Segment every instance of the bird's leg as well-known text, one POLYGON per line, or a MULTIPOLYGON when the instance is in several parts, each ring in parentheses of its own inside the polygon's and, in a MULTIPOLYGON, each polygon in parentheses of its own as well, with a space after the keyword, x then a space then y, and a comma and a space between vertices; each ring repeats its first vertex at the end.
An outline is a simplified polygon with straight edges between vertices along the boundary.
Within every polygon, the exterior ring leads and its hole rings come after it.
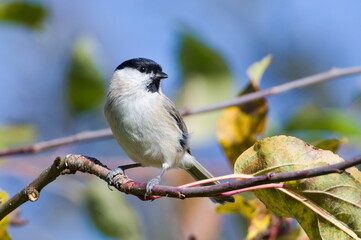
POLYGON ((161 171, 157 176, 149 181, 148 182, 146 188, 146 192, 145 196, 150 195, 151 195, 152 189, 152 188, 160 183, 161 178, 165 172, 170 167, 169 164, 165 163, 163 163, 161 171))
POLYGON ((113 170, 108 173, 106 179, 107 177, 108 187, 109 187, 115 184, 114 182, 114 178, 118 175, 124 175, 122 176, 127 177, 124 171, 131 168, 139 167, 142 165, 138 163, 133 163, 135 164, 131 164, 119 166, 113 170))

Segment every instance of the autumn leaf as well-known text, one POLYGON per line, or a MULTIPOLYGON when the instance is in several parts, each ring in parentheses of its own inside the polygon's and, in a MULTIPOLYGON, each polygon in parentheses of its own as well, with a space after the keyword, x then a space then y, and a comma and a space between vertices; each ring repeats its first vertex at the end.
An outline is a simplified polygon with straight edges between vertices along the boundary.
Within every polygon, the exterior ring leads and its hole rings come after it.
MULTIPOLYGON (((264 189, 254 191, 255 195, 273 212, 282 216, 295 218, 300 224, 311 240, 316 239, 350 239, 350 237, 357 239, 361 236, 361 204, 361 173, 354 167, 346 170, 346 172, 341 174, 334 174, 287 182, 285 184, 285 188, 275 189, 264 189)), ((332 152, 316 148, 294 137, 282 136, 276 136, 259 141, 241 155, 237 160, 234 169, 236 173, 262 175, 271 172, 277 173, 295 171, 314 168, 340 162, 344 160, 332 152)))
MULTIPOLYGON (((239 106, 227 108, 222 112, 217 125, 217 138, 232 166, 233 166, 236 160, 240 154, 254 144, 258 136, 264 133, 267 117, 268 105, 265 97, 251 102, 245 103, 239 106)), ((250 82, 246 88, 241 91, 238 95, 239 96, 254 92, 259 91, 259 85, 261 78, 271 61, 271 56, 267 56, 259 62, 254 63, 247 71, 250 79, 250 82)))
MULTIPOLYGON (((0 221, 0 239, 5 240, 11 240, 10 235, 9 237, 7 229, 9 224, 7 215, 6 217, 1 220, 0 221)), ((6 192, 0 190, 0 204, 1 204, 7 200, 8 196, 6 192)))

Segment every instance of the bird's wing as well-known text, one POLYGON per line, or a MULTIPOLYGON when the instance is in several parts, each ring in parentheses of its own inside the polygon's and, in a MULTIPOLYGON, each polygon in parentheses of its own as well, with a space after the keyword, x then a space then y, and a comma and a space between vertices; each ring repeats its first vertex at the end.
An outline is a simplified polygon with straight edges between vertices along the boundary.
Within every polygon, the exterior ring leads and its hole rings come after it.
POLYGON ((178 127, 182 133, 182 135, 179 141, 180 141, 181 146, 189 153, 190 153, 190 148, 188 142, 189 136, 187 128, 182 117, 179 112, 175 107, 174 103, 171 100, 164 96, 165 97, 165 101, 163 101, 163 104, 165 108, 172 118, 174 119, 175 123, 178 127))

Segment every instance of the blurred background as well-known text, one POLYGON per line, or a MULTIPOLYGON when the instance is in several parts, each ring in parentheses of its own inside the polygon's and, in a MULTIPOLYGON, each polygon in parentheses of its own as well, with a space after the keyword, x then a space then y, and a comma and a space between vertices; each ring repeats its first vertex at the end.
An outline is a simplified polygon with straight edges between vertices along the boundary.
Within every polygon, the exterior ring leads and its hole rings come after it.
MULTIPOLYGON (((71 135, 82 131, 102 129, 107 127, 102 111, 107 87, 114 70, 122 62, 133 57, 145 57, 159 62, 170 77, 162 82, 164 93, 176 102, 179 109, 203 106, 233 98, 249 81, 246 73, 248 66, 271 53, 274 59, 263 78, 260 89, 266 88, 328 70, 333 67, 348 67, 361 65, 361 2, 356 0, 344 1, 262 1, 210 0, 173 2, 161 0, 147 1, 75 1, 0 1, 0 149, 24 146, 31 143, 71 135)), ((241 216, 216 214, 212 203, 207 199, 176 200, 162 199, 152 202, 142 202, 138 198, 107 189, 106 183, 93 176, 79 173, 74 176, 63 176, 45 188, 37 202, 21 205, 21 217, 27 221, 27 225, 10 228, 10 235, 15 239, 155 239, 239 239, 245 236, 246 221, 241 216)), ((325 138, 343 139, 340 155, 346 159, 360 153, 360 135, 361 77, 356 75, 292 91, 268 98, 269 108, 266 136, 284 134, 293 135, 310 142, 325 138)), ((12 196, 26 185, 53 161, 55 157, 73 153, 96 157, 112 168, 130 162, 112 138, 62 147, 35 154, 7 157, 0 160, 0 188, 12 196)), ((215 175, 231 173, 232 168, 223 154, 216 137, 216 123, 220 112, 215 112, 186 117, 192 139, 193 154, 215 175)), ((165 174, 163 184, 176 185, 192 181, 182 170, 171 170, 165 174)), ((159 170, 150 168, 128 170, 128 176, 138 181, 146 181, 155 176, 159 170)))

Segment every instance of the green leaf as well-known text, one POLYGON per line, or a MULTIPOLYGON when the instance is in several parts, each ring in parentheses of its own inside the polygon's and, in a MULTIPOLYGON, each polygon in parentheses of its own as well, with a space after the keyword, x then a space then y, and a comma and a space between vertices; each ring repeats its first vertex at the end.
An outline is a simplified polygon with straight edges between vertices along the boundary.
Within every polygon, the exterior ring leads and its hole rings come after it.
POLYGON ((68 73, 67 95, 71 110, 76 113, 80 113, 98 108, 104 101, 105 93, 105 86, 103 78, 92 61, 88 53, 86 42, 84 40, 80 40, 75 43, 72 57, 69 68, 68 73))
MULTIPOLYGON (((207 45, 191 35, 185 33, 182 37, 179 55, 180 66, 183 74, 183 84, 181 89, 177 98, 177 104, 181 106, 192 108, 199 106, 202 106, 228 99, 232 91, 232 79, 230 71, 226 62, 220 54, 207 45)), ((204 140, 208 140, 214 135, 217 118, 219 113, 214 112, 205 114, 188 117, 185 121, 191 132, 196 129, 196 134, 194 134, 192 138, 193 142, 204 142, 204 140)))
POLYGON ((305 130, 318 131, 335 132, 341 135, 357 135, 361 134, 361 126, 359 123, 359 119, 351 114, 344 110, 332 109, 323 109, 318 107, 314 105, 309 105, 299 111, 286 125, 285 130, 290 132, 291 131, 305 130))
POLYGON ((36 138, 36 131, 34 127, 32 125, 28 124, 23 124, 25 125, 13 125, 0 127, 0 149, 4 149, 12 147, 15 147, 33 142, 36 138))
POLYGON ((314 146, 321 149, 325 150, 329 150, 335 153, 337 153, 338 150, 341 145, 347 142, 347 139, 343 138, 345 139, 326 139, 317 141, 313 143, 314 146))
POLYGON ((87 190, 84 197, 86 201, 86 209, 95 225, 101 232, 107 236, 119 239, 137 240, 142 239, 142 235, 139 223, 139 220, 135 212, 125 199, 123 194, 116 191, 110 191, 102 182, 97 179, 89 181, 87 190))
MULTIPOLYGON (((217 138, 225 154, 230 162, 232 167, 240 154, 251 146, 256 142, 258 136, 262 135, 264 132, 267 119, 268 106, 266 98, 262 98, 238 106, 227 108, 223 110, 217 124, 217 138)), ((271 57, 267 56, 260 61, 253 64, 247 71, 250 78, 250 84, 237 95, 239 96, 254 92, 259 91, 259 85, 261 78, 271 61, 271 57)))
POLYGON ((38 30, 42 28, 43 23, 48 14, 46 9, 39 3, 31 2, 11 1, 9 2, 4 2, 0 3, 0 21, 3 21, 20 25, 34 30, 38 30))
MULTIPOLYGON (((361 236, 361 204, 361 173, 354 167, 345 170, 347 172, 340 174, 333 174, 294 181, 286 182, 286 188, 276 189, 266 189, 254 191, 255 195, 272 211, 282 216, 295 218, 300 224, 311 239, 350 239, 350 237, 357 238, 361 236)), ((235 173, 262 175, 271 172, 277 173, 295 171, 314 168, 340 162, 344 160, 330 151, 318 149, 294 137, 281 136, 277 136, 260 140, 252 147, 243 153, 237 160, 235 166, 235 173)))
MULTIPOLYGON (((191 35, 185 34, 182 38, 181 46, 180 51, 180 61, 182 72, 186 80, 189 76, 201 74, 209 77, 223 75, 228 75, 230 71, 225 61, 219 54, 191 35)), ((210 78, 210 80, 216 81, 216 78, 210 78)))
MULTIPOLYGON (((7 231, 9 223, 8 218, 8 216, 7 216, 1 220, 0 221, 0 239, 3 240, 11 240, 10 236, 8 235, 8 231, 7 231)), ((9 195, 5 192, 0 190, 0 205, 7 200, 8 196, 9 195)))

